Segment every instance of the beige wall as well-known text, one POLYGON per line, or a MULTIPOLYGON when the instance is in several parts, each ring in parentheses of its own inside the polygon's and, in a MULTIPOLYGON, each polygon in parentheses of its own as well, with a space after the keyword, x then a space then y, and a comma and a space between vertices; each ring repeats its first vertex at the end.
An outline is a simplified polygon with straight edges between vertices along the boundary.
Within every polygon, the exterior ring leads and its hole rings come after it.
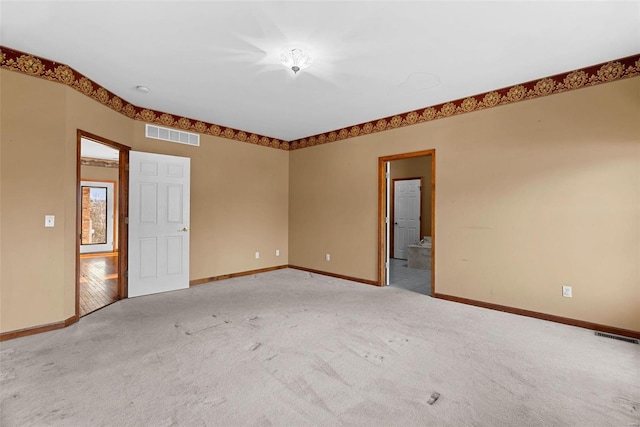
POLYGON ((144 138, 144 123, 136 122, 134 126, 134 149, 138 151, 156 152, 179 156, 191 157, 191 256, 190 273, 192 279, 197 279, 288 264, 288 152, 209 136, 201 135, 201 147, 194 147, 144 138), (260 259, 255 260, 255 252, 260 252, 260 259), (280 257, 275 256, 276 249, 280 249, 280 257))
POLYGON ((75 315, 76 131, 80 129, 131 147, 135 150, 192 157, 191 192, 191 237, 190 278, 195 279, 288 264, 288 152, 202 135, 200 148, 144 139, 144 123, 134 121, 63 85, 0 69, 1 92, 0 209, 1 258, 0 263, 0 331, 4 332, 62 321, 75 315), (56 227, 44 228, 45 214, 56 214, 56 227), (262 252, 259 261, 254 258, 255 250, 262 252), (275 257, 275 249, 280 249, 280 257, 275 257))
POLYGON ((92 166, 86 166, 82 165, 81 168, 81 179, 91 181, 91 180, 104 181, 112 181, 117 182, 119 178, 119 172, 117 168, 111 168, 92 166))
POLYGON ((128 119, 66 86, 0 69, 2 89, 0 97, 0 328, 2 332, 61 321, 75 315, 76 135, 77 128, 129 146, 136 150, 192 157, 191 278, 196 279, 290 263, 296 265, 371 280, 377 280, 377 158, 381 156, 436 148, 435 284, 436 292, 640 331, 640 129, 637 119, 640 105, 640 77, 296 151, 290 153, 203 135, 200 148, 144 139, 142 123, 128 119), (56 228, 43 228, 44 214, 56 214, 56 228), (573 285, 574 298, 560 297, 562 284, 573 285), (254 260, 254 251, 261 251, 261 260, 254 260))
POLYGON ((63 320, 65 296, 64 284, 67 267, 72 265, 67 258, 70 254, 64 250, 67 225, 65 215, 68 192, 64 191, 65 171, 69 154, 64 143, 65 133, 65 86, 55 84, 0 70, 2 115, 0 119, 1 160, 0 181, 2 185, 0 194, 1 204, 0 220, 2 255, 0 262, 0 328, 4 331, 63 320), (44 228, 44 218, 46 214, 56 215, 54 228, 44 228))
POLYGON ((429 149, 436 149, 435 253, 435 292, 640 331, 640 241, 639 237, 640 208, 640 77, 611 83, 338 142, 294 151, 290 158, 290 264, 371 280, 377 280, 377 158, 383 156, 429 149), (561 297, 561 285, 573 285, 573 299, 561 297), (323 261, 325 252, 333 254, 330 262, 323 261))
MULTIPOLYGON (((420 239, 425 236, 431 236, 431 156, 421 156, 404 159, 391 161, 391 171, 390 175, 391 179, 421 178, 421 204, 420 239)), ((391 202, 391 211, 393 216, 394 206, 391 202)))

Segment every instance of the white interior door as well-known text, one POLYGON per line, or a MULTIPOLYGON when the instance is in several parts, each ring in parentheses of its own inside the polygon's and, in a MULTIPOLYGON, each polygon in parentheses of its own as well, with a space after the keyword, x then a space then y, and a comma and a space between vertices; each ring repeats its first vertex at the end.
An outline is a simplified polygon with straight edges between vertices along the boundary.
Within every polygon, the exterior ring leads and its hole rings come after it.
POLYGON ((391 208, 390 210, 391 202, 390 203, 391 195, 391 181, 390 177, 391 173, 391 162, 386 162, 385 169, 386 188, 385 225, 385 285, 390 285, 390 247, 391 225, 391 208))
POLYGON ((189 228, 190 206, 190 159, 181 157, 130 151, 129 225, 129 261, 128 296, 132 297, 168 291, 189 288, 189 228))
POLYGON ((417 244, 420 239, 420 205, 421 201, 420 192, 420 179, 414 179, 412 180, 399 180, 395 181, 394 190, 394 258, 401 259, 407 259, 407 247, 411 244, 417 244))
POLYGON ((81 181, 81 226, 80 253, 114 252, 114 228, 115 214, 114 210, 115 200, 114 185, 112 182, 90 181, 81 181))

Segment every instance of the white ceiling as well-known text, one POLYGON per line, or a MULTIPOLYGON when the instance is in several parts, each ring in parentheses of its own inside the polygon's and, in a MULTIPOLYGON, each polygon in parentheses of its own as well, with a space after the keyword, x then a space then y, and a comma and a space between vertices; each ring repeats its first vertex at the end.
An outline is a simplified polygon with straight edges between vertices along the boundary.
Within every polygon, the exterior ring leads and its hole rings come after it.
POLYGON ((83 157, 96 159, 115 160, 119 160, 119 150, 110 147, 106 145, 102 144, 83 138, 81 140, 81 156, 83 157))
POLYGON ((118 1, 42 1, 0 1, 2 45, 67 64, 134 105, 136 105, 289 141, 615 59, 640 53, 640 1, 590 1, 575 2, 501 1, 330 2, 118 1), (313 65, 296 75, 279 63, 280 52, 297 46, 313 55, 313 65), (134 89, 139 84, 151 88, 146 95, 134 89))

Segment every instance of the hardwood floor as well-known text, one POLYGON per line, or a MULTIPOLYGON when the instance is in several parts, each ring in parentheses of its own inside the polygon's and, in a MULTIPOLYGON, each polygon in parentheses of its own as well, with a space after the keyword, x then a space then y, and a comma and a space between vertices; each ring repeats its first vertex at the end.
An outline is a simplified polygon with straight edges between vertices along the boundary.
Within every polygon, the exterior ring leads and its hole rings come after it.
POLYGON ((80 256, 80 284, 79 289, 80 303, 79 316, 81 317, 114 302, 118 300, 118 253, 101 253, 99 254, 84 254, 80 256))

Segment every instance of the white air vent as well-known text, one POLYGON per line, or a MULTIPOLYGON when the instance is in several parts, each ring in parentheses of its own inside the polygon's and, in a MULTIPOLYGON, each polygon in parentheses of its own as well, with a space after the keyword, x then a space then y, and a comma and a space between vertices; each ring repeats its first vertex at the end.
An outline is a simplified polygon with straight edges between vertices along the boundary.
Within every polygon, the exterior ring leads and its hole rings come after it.
POLYGON ((179 131, 174 129, 166 128, 148 124, 146 124, 146 137, 156 139, 173 142, 196 146, 200 145, 199 135, 194 133, 179 131))

